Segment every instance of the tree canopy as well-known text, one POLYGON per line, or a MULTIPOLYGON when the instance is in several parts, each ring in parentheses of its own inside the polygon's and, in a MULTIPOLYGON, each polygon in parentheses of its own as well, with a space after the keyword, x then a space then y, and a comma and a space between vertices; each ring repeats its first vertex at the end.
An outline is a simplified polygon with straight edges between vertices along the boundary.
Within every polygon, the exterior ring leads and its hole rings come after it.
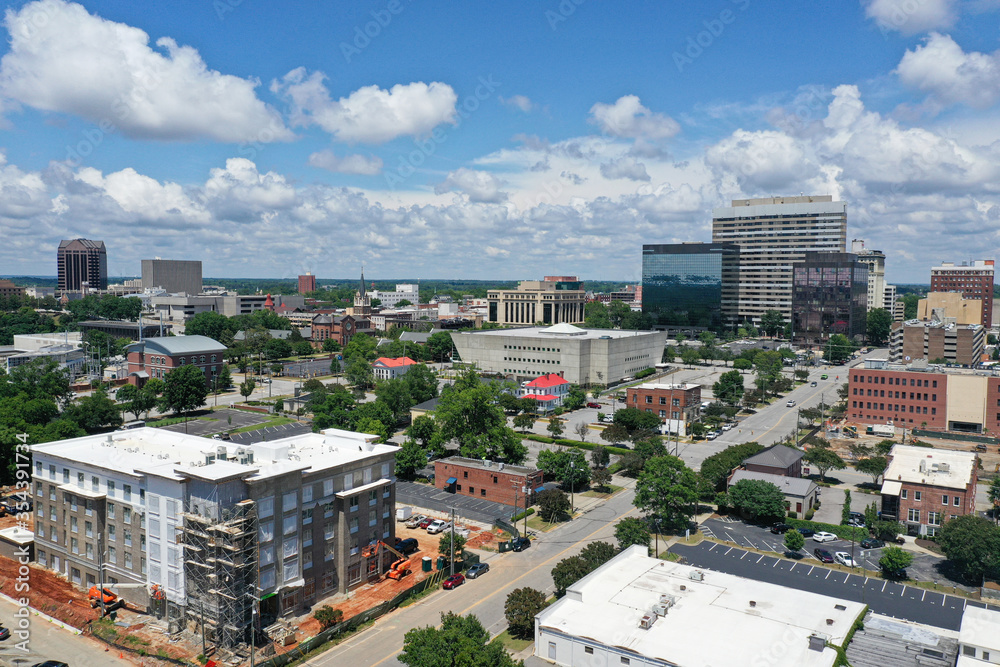
POLYGON ((687 467, 681 459, 668 455, 653 458, 647 461, 637 480, 635 497, 633 503, 648 516, 661 520, 663 526, 678 527, 685 523, 694 513, 699 494, 699 485, 696 473, 687 467))
POLYGON ((984 575, 994 578, 1000 577, 1000 527, 986 518, 970 514, 957 517, 945 522, 938 540, 949 560, 953 562, 964 575, 969 582, 978 583, 984 575))
POLYGON ((735 405, 739 403, 743 396, 744 392, 744 383, 742 374, 737 370, 731 370, 722 374, 719 379, 713 386, 713 393, 718 400, 730 405, 735 405))
POLYGON ((889 311, 883 308, 874 308, 868 312, 866 320, 866 328, 867 340, 870 345, 881 346, 886 344, 889 338, 893 321, 893 316, 889 311))
POLYGON ((474 615, 463 616, 449 612, 441 614, 441 628, 428 626, 412 629, 405 633, 403 651, 396 658, 410 667, 510 667, 523 666, 523 662, 513 660, 501 644, 490 641, 490 634, 474 615))
POLYGON ((615 537, 619 550, 622 551, 633 545, 643 545, 648 547, 651 537, 648 523, 642 519, 634 517, 628 517, 618 521, 615 526, 615 537))
POLYGON ((785 499, 784 494, 774 483, 753 479, 742 479, 735 484, 728 490, 729 502, 736 509, 754 520, 777 519, 783 516, 785 512, 785 499))

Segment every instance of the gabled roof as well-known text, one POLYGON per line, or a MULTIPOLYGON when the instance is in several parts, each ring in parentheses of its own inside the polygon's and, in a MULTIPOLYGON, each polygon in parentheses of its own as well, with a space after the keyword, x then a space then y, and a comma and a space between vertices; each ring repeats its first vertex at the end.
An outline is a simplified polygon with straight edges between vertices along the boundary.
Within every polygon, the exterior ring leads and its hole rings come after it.
POLYGON ((778 444, 770 447, 744 460, 743 464, 748 464, 779 468, 787 468, 802 459, 804 452, 784 445, 778 444))
POLYGON ((380 357, 373 362, 372 366, 380 365, 386 367, 399 367, 413 365, 419 363, 407 357, 391 358, 380 357))
POLYGON ((539 377, 527 383, 526 386, 536 388, 548 388, 562 385, 569 384, 565 379, 556 374, 548 374, 539 377))
POLYGON ((139 346, 145 346, 145 353, 154 352, 169 355, 208 352, 224 352, 227 348, 217 341, 206 336, 194 335, 186 335, 184 336, 158 337, 146 338, 141 343, 130 344, 129 349, 139 346))
POLYGON ((738 469, 732 475, 729 481, 730 487, 740 481, 746 479, 770 482, 779 488, 784 494, 799 497, 807 497, 818 485, 813 480, 806 478, 798 478, 738 469))

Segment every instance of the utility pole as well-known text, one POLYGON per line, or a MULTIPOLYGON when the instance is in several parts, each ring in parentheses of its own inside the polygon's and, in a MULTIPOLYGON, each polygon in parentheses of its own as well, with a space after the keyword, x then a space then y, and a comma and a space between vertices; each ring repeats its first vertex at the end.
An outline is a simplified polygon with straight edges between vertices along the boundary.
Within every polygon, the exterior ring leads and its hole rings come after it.
POLYGON ((794 432, 795 436, 795 445, 797 449, 799 446, 799 440, 800 418, 800 408, 797 408, 796 413, 796 420, 794 432))
POLYGON ((575 481, 575 461, 570 461, 571 473, 571 518, 573 513, 575 513, 575 497, 574 493, 575 481))
POLYGON ((450 543, 450 555, 449 559, 450 563, 450 575, 454 575, 454 549, 455 527, 455 510, 454 506, 451 510, 451 520, 450 543))

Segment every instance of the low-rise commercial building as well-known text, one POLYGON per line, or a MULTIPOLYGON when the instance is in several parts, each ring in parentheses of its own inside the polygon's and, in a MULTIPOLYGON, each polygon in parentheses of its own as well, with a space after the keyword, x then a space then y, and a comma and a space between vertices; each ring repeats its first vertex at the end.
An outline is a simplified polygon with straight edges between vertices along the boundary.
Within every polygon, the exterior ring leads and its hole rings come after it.
POLYGON ((475 364, 485 372, 502 374, 518 382, 554 372, 572 384, 609 384, 648 368, 652 368, 661 360, 667 333, 654 331, 630 331, 603 329, 584 329, 568 324, 560 324, 555 326, 456 332, 452 336, 453 343, 463 362, 475 364))
POLYGON ((882 517, 902 521, 911 535, 936 535, 947 520, 975 511, 976 486, 978 479, 978 456, 974 453, 912 446, 896 445, 891 451, 889 465, 885 472, 881 491, 882 517))
POLYGON ((669 432, 677 432, 683 436, 687 434, 687 424, 700 420, 701 386, 693 383, 676 384, 672 383, 649 382, 627 388, 626 406, 655 414, 665 423, 669 422, 672 427, 669 432))
POLYGON ((37 563, 65 576, 72 584, 86 588, 102 581, 137 605, 149 605, 148 592, 154 584, 166 593, 171 627, 204 617, 224 649, 246 642, 255 615, 260 628, 279 617, 300 614, 322 596, 342 593, 384 573, 389 555, 384 551, 366 558, 362 548, 376 540, 393 541, 395 492, 394 459, 398 447, 376 443, 377 436, 332 429, 240 447, 163 429, 144 428, 33 445, 33 491, 37 563), (140 584, 126 589, 116 589, 115 584, 140 584))
POLYGON ((173 336, 160 338, 149 338, 129 346, 127 354, 129 377, 129 382, 141 386, 150 378, 162 379, 173 370, 184 365, 195 365, 204 374, 206 382, 210 385, 221 371, 225 362, 224 355, 227 348, 219 342, 205 336, 173 336))
POLYGON ((559 375, 552 373, 522 383, 519 393, 519 398, 527 398, 535 400, 545 409, 551 409, 562 406, 565 399, 568 395, 571 384, 559 375))
POLYGON ((930 321, 911 320, 904 322, 894 322, 891 329, 889 362, 907 364, 922 358, 930 363, 942 363, 966 366, 977 366, 981 361, 986 348, 986 330, 978 323, 959 325, 951 320, 939 320, 935 318, 930 321))
POLYGON ((842 646, 865 609, 863 604, 649 557, 646 545, 634 545, 569 587, 563 597, 535 616, 535 655, 558 665, 644 665, 693 667, 706 665, 792 667, 831 667, 837 663, 837 652, 831 645, 842 646), (722 634, 723 640, 706 640, 707 628, 722 634))
POLYGON ((371 363, 375 380, 392 380, 402 376, 413 366, 419 363, 408 357, 391 358, 381 357, 371 363))
POLYGON ((797 516, 801 517, 810 509, 816 506, 820 493, 820 488, 816 482, 807 478, 795 477, 741 469, 737 469, 731 475, 728 482, 728 488, 742 480, 756 480, 770 483, 774 485, 781 491, 785 498, 786 510, 796 512, 797 516))
POLYGON ((531 468, 490 461, 453 456, 435 461, 435 487, 448 492, 507 505, 513 507, 527 507, 533 503, 534 494, 541 490, 543 482, 543 471, 531 468))
POLYGON ((790 477, 802 477, 802 460, 805 453, 801 450, 779 444, 767 448, 743 461, 742 467, 748 471, 790 477))
POLYGON ((966 605, 963 613, 959 636, 959 653, 956 667, 983 667, 1000 664, 1000 612, 992 608, 982 608, 971 605, 966 605))

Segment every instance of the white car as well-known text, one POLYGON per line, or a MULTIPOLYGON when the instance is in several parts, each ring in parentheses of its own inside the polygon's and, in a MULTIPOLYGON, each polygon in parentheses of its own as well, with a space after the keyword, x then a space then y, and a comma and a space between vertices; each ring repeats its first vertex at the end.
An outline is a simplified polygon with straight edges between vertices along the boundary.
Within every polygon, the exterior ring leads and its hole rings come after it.
POLYGON ((717 438, 719 434, 719 433, 713 430, 706 433, 706 438, 709 440, 713 440, 717 438))
POLYGON ((792 408, 791 407, 796 407, 796 401, 794 400, 789 400, 788 402, 787 400, 786 407, 792 408))
POLYGON ((451 524, 446 521, 438 519, 432 522, 427 528, 427 533, 432 534, 437 534, 442 532, 450 528, 451 524))
POLYGON ((859 567, 858 563, 854 560, 848 552, 835 552, 835 558, 836 562, 848 567, 854 568, 855 567, 859 567))
POLYGON ((722 429, 724 431, 728 431, 732 429, 734 424, 728 423, 725 424, 723 424, 722 429))
POLYGON ((835 534, 827 532, 817 532, 811 537, 814 541, 822 543, 827 542, 831 542, 837 540, 837 536, 835 534))

